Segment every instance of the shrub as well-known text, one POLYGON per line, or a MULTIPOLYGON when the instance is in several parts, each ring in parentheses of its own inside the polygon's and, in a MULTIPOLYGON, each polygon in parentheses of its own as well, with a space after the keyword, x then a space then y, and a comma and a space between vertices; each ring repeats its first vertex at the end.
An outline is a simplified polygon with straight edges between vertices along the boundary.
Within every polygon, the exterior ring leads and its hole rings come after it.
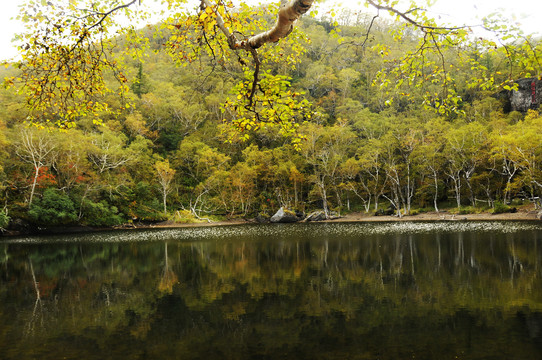
POLYGON ((452 209, 451 209, 448 211, 452 214, 460 215, 473 214, 479 213, 481 210, 473 206, 461 206, 463 207, 452 209))
POLYGON ((140 220, 147 221, 163 221, 167 220, 167 216, 163 212, 163 205, 157 198, 146 201, 138 201, 135 206, 132 210, 132 215, 136 218, 140 220))
POLYGON ((410 214, 412 216, 430 212, 434 210, 433 208, 417 208, 415 209, 411 209, 410 214))
POLYGON ((137 183, 135 187, 124 189, 124 199, 117 198, 115 202, 118 212, 122 213, 124 218, 132 219, 134 221, 143 221, 154 222, 167 220, 167 216, 163 213, 163 205, 161 201, 161 195, 155 191, 156 189, 147 183, 142 181, 137 183))
POLYGON ((10 218, 8 215, 6 210, 0 210, 0 229, 3 229, 7 228, 8 224, 9 224, 10 218))
POLYGON ((511 212, 512 210, 513 209, 509 206, 501 202, 495 202, 492 211, 493 214, 498 214, 511 212))
POLYGON ((73 201, 65 194, 52 188, 48 188, 44 193, 41 199, 37 198, 32 204, 28 213, 30 220, 37 225, 54 226, 72 224, 76 222, 78 218, 73 201))
POLYGON ((175 223, 200 223, 204 221, 199 219, 198 219, 188 210, 178 210, 171 216, 169 220, 174 222, 175 223))
POLYGON ((103 200, 99 202, 94 202, 88 199, 84 199, 82 203, 83 214, 82 221, 85 224, 92 226, 112 226, 122 224, 124 221, 123 215, 121 214, 115 206, 110 206, 107 202, 103 200))

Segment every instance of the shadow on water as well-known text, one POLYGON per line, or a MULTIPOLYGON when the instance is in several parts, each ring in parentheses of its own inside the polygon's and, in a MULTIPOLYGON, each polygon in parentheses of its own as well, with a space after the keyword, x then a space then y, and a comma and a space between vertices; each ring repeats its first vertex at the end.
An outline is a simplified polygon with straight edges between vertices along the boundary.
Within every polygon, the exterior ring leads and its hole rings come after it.
POLYGON ((542 290, 540 265, 542 260, 542 226, 535 223, 493 222, 451 223, 302 224, 279 226, 239 226, 133 231, 10 239, 0 244, 0 345, 2 359, 105 359, 270 359, 536 359, 542 352, 542 290))

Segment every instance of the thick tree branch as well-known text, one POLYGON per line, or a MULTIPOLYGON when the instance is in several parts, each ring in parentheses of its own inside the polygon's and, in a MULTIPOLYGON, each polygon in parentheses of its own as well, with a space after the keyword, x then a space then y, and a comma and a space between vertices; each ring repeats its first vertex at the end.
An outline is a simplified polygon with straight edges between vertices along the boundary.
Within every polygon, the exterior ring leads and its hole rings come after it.
POLYGON ((278 15, 277 22, 273 28, 263 33, 261 33, 252 37, 248 40, 248 44, 250 47, 255 49, 260 47, 266 43, 272 42, 276 42, 290 34, 293 29, 293 24, 299 17, 307 12, 312 7, 313 0, 293 0, 293 1, 282 3, 278 15))
POLYGON ((270 42, 277 42, 281 39, 287 37, 293 29, 293 25, 296 20, 310 9, 314 0, 291 0, 293 1, 282 0, 276 24, 268 31, 255 35, 248 39, 238 40, 232 32, 227 28, 221 15, 213 8, 213 4, 208 0, 201 0, 201 7, 203 11, 207 7, 212 9, 216 17, 216 22, 222 33, 226 36, 229 47, 233 50, 239 50, 243 49, 251 53, 255 64, 254 77, 251 91, 248 98, 249 102, 248 106, 251 106, 258 84, 258 80, 260 65, 260 61, 256 49, 270 42))
POLYGON ((208 7, 212 9, 216 16, 217 25, 228 40, 228 44, 232 50, 244 49, 250 51, 250 49, 256 49, 270 42, 276 42, 290 34, 293 29, 293 25, 296 20, 310 9, 314 0, 293 0, 288 2, 283 1, 279 10, 276 24, 269 30, 251 37, 247 40, 238 40, 227 28, 224 21, 219 13, 213 9, 213 4, 208 0, 202 0, 202 8, 208 7))

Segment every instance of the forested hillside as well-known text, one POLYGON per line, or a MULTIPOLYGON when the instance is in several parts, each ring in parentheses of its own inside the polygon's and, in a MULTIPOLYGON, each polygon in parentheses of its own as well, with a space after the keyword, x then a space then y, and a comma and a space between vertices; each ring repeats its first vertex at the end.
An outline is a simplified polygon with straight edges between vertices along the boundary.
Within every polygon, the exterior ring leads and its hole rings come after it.
MULTIPOLYGON (((391 210, 399 216, 446 207, 468 212, 468 207, 482 207, 490 211, 504 211, 516 200, 534 201, 538 207, 542 188, 542 117, 537 110, 506 112, 506 94, 484 89, 486 83, 539 74, 541 69, 520 60, 512 65, 498 53, 476 48, 458 48, 444 52, 441 59, 447 72, 454 73, 454 81, 443 85, 437 76, 420 72, 415 76, 427 78, 420 84, 401 70, 410 59, 400 57, 415 48, 421 35, 413 31, 397 39, 394 22, 378 19, 367 35, 372 18, 352 11, 332 20, 303 18, 291 36, 292 46, 282 47, 279 54, 263 68, 262 82, 266 81, 265 73, 273 74, 277 93, 275 106, 259 103, 261 111, 281 112, 283 119, 296 121, 286 130, 282 123, 261 125, 240 118, 236 103, 239 84, 245 77, 241 63, 205 56, 177 67, 168 54, 172 51, 163 38, 149 35, 149 47, 140 61, 127 57, 130 90, 126 98, 108 95, 107 103, 113 111, 75 116, 75 126, 61 130, 47 126, 28 126, 26 100, 14 87, 0 91, 0 228, 28 223, 40 227, 74 225, 105 226, 170 219, 178 222, 229 217, 251 218, 260 215, 271 215, 281 207, 307 212, 318 209, 342 213, 350 211, 377 212, 391 210), (440 92, 446 85, 453 88, 458 97, 451 100, 455 107, 441 110, 438 101, 429 101, 427 95, 440 92), (480 78, 480 67, 492 77, 480 78)), ((10 66, 0 75, 17 78, 18 70, 10 66)), ((118 56, 123 57, 123 38, 119 38, 118 56)), ((531 42, 536 54, 540 52, 540 43, 531 42)))

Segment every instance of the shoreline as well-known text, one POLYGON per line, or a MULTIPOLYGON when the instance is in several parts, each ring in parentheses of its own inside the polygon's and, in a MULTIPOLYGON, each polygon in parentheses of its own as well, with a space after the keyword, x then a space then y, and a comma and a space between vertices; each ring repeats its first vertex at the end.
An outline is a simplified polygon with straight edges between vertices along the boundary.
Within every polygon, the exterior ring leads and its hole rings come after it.
MULTIPOLYGON (((317 223, 360 223, 365 222, 369 223, 388 222, 437 222, 460 221, 542 221, 538 217, 538 211, 528 208, 520 208, 517 212, 511 213, 492 214, 488 212, 472 214, 453 214, 446 211, 421 213, 414 215, 406 215, 400 218, 394 215, 389 215, 377 216, 370 214, 359 212, 354 212, 343 215, 338 218, 314 222, 317 223)), ((129 224, 112 227, 101 227, 97 228, 82 226, 55 228, 45 229, 36 232, 24 233, 16 231, 6 231, 0 234, 0 238, 5 237, 64 234, 71 234, 120 230, 157 229, 202 227, 230 226, 234 225, 259 224, 255 219, 234 218, 213 222, 187 223, 175 223, 167 221, 154 224, 129 224)))
MULTIPOLYGON (((518 212, 512 213, 491 214, 491 213, 466 214, 462 215, 452 214, 446 211, 421 213, 422 214, 404 216, 400 218, 394 215, 374 216, 376 215, 357 212, 349 213, 335 219, 316 221, 313 223, 352 223, 407 222, 437 222, 460 221, 539 221, 537 211, 518 210, 518 212)), ((208 223, 204 222, 200 223, 174 223, 166 222, 149 225, 143 225, 131 227, 118 227, 114 229, 159 229, 178 228, 201 227, 228 226, 238 225, 259 224, 255 219, 231 219, 208 223)), ((304 220, 297 223, 309 223, 304 220)), ((261 223, 265 225, 271 223, 261 223)))
POLYGON ((446 211, 421 213, 416 215, 407 215, 400 218, 396 216, 374 216, 370 214, 360 213, 352 213, 335 220, 324 220, 327 222, 331 221, 360 222, 389 222, 412 221, 539 221, 537 211, 523 211, 519 210, 514 213, 506 213, 496 214, 488 213, 464 214, 453 214, 446 211))

